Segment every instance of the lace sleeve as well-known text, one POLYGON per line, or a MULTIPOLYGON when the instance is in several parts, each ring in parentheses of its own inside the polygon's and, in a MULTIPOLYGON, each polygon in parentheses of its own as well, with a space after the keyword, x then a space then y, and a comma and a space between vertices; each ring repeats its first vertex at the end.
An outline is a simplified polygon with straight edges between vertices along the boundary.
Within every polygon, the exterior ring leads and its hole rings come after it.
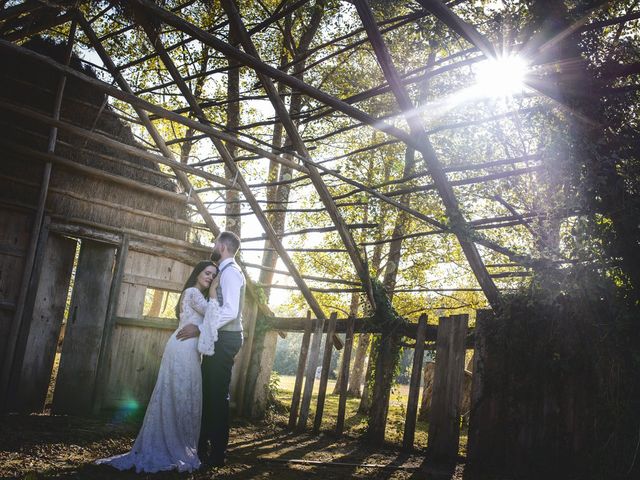
POLYGON ((197 288, 192 287, 185 290, 183 298, 183 303, 190 306, 192 309, 201 315, 204 315, 208 304, 208 302, 197 288))
POLYGON ((204 316, 203 322, 200 328, 200 335, 198 338, 198 351, 204 355, 213 355, 215 350, 214 346, 218 338, 219 316, 219 307, 218 302, 213 301, 208 303, 204 316))

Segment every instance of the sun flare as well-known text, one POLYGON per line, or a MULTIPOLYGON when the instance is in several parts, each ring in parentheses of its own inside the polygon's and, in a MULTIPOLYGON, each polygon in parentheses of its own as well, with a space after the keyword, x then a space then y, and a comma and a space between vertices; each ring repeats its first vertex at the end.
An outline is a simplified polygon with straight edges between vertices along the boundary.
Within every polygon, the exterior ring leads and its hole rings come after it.
POLYGON ((516 94, 522 91, 525 87, 524 81, 528 66, 524 59, 518 56, 512 55, 484 61, 476 65, 475 70, 477 83, 477 87, 485 94, 491 96, 508 96, 516 94))

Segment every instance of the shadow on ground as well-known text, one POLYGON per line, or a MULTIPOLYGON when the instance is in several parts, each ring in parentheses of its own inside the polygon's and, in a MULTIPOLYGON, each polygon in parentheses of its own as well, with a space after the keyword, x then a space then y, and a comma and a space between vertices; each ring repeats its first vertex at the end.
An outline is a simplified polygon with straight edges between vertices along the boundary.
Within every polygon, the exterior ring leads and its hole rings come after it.
POLYGON ((256 425, 236 423, 232 429, 228 465, 222 468, 205 470, 192 473, 167 472, 155 474, 136 474, 132 472, 119 472, 109 467, 92 465, 96 459, 125 452, 131 447, 139 426, 139 422, 108 417, 87 419, 67 416, 32 415, 10 415, 1 417, 0 430, 0 477, 34 480, 43 478, 118 479, 136 478, 175 479, 201 479, 210 478, 236 480, 269 479, 287 480, 291 479, 318 478, 325 480, 352 478, 356 479, 403 480, 429 479, 434 480, 486 480, 465 475, 463 463, 449 467, 432 465, 421 451, 405 453, 390 447, 373 448, 354 438, 338 437, 325 433, 318 435, 288 432, 281 425, 265 424, 256 425))

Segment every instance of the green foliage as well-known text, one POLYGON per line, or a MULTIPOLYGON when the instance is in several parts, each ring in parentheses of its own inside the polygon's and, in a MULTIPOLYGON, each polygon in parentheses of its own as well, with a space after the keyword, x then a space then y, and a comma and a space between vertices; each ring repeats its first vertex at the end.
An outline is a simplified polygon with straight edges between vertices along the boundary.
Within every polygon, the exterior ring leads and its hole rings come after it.
POLYGON ((376 307, 367 319, 375 329, 378 329, 384 332, 391 332, 396 331, 407 324, 407 320, 397 313, 382 283, 378 280, 374 279, 372 283, 373 296, 375 300, 376 307))

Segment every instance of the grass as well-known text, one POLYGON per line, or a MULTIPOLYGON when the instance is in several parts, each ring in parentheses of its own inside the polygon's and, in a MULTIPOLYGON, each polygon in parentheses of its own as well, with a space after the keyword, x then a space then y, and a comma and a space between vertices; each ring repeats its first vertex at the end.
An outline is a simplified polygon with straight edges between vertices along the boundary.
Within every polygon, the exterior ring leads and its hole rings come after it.
MULTIPOLYGON (((401 445, 403 434, 408 396, 408 385, 395 385, 391 395, 385 437, 386 441, 395 445, 401 445)), ((345 421, 345 434, 358 437, 364 434, 367 427, 367 417, 357 413, 360 399, 349 397, 347 401, 345 421)), ((332 394, 335 384, 335 380, 329 380, 328 384, 321 429, 325 431, 333 431, 335 427, 337 416, 339 396, 332 394)), ((290 405, 296 377, 287 375, 280 375, 278 383, 277 400, 288 409, 290 405)), ((428 422, 418 420, 415 433, 414 447, 418 449, 426 448, 428 435, 428 422)), ((312 426, 317 404, 318 381, 315 381, 309 416, 308 427, 312 426)), ((466 448, 466 431, 461 440, 462 446, 466 448)))

